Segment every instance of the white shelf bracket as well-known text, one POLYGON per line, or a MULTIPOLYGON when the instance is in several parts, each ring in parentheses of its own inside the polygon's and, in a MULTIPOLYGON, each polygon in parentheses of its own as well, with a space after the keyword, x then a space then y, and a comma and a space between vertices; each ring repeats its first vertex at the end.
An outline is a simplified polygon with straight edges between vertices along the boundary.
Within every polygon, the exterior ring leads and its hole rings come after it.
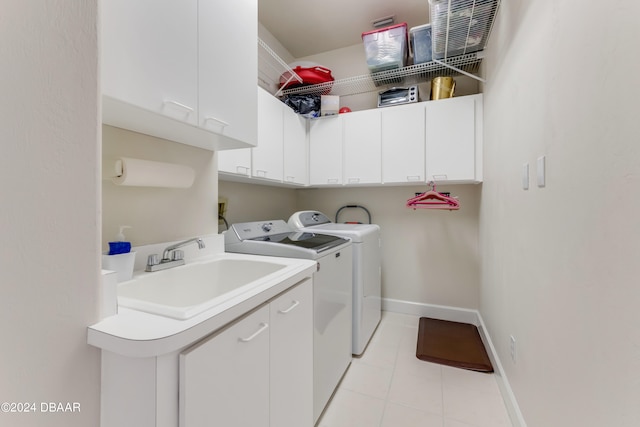
POLYGON ((472 78, 481 82, 485 84, 486 80, 478 76, 471 73, 469 73, 465 71, 434 58, 432 61, 441 65, 445 67, 453 70, 459 73, 472 78))
POLYGON ((283 75, 284 74, 289 76, 288 80, 279 88, 275 96, 278 97, 282 95, 282 87, 286 87, 288 83, 295 79, 300 83, 303 83, 303 79, 288 66, 262 39, 258 37, 257 41, 259 46, 263 48, 270 56, 274 60, 281 66, 284 71, 283 75))

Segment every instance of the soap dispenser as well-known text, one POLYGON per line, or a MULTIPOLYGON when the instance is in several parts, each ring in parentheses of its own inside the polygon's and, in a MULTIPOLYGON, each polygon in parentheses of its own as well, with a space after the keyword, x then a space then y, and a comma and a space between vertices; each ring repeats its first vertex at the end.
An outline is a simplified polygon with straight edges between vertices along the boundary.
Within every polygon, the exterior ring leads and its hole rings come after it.
POLYGON ((127 241, 124 235, 124 229, 132 227, 129 226, 120 226, 119 231, 115 238, 115 241, 109 242, 109 251, 102 254, 102 268, 105 270, 109 270, 117 273, 117 282, 129 280, 132 278, 135 262, 136 251, 131 251, 131 243, 127 241))
POLYGON ((109 255, 114 255, 128 253, 131 251, 131 243, 127 241, 124 235, 124 229, 132 227, 124 225, 125 226, 120 226, 118 234, 116 236, 115 241, 109 242, 109 255))

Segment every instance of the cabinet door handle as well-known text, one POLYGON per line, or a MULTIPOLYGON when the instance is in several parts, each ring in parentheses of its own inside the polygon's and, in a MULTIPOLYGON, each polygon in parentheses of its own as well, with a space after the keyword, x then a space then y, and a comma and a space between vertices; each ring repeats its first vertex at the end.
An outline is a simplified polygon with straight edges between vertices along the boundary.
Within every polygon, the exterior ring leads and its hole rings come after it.
POLYGON ((441 181, 448 180, 448 176, 445 174, 442 174, 438 175, 433 175, 434 182, 435 181, 441 181))
POLYGON ((268 328, 270 326, 266 323, 260 323, 261 327, 255 333, 250 336, 246 338, 239 338, 240 343, 241 342, 250 342, 268 328))
POLYGON ((245 175, 249 175, 249 172, 250 168, 242 166, 237 166, 236 169, 237 173, 245 175))
POLYGON ((294 182, 295 180, 295 176, 286 176, 285 178, 287 182, 294 182))
POLYGON ((267 176, 267 171, 265 170, 260 170, 256 169, 256 176, 259 177, 266 178, 267 176))
POLYGON ((407 181, 413 182, 414 181, 421 181, 421 179, 419 175, 414 175, 416 176, 407 176, 407 181))
POLYGON ((327 179, 327 183, 330 184, 336 184, 338 183, 338 179, 336 178, 332 178, 334 179, 327 179))
POLYGON ((229 123, 217 118, 212 116, 209 116, 204 118, 204 122, 211 121, 213 121, 219 124, 223 127, 229 126, 229 123))
POLYGON ((166 99, 162 101, 165 104, 170 104, 176 106, 185 110, 189 112, 189 113, 194 112, 194 108, 190 107, 186 105, 173 100, 166 99))
POLYGON ((300 302, 294 299, 292 305, 288 308, 284 310, 278 310, 278 313, 282 314, 286 314, 290 312, 296 307, 300 304, 300 302))
POLYGON ((348 181, 350 183, 358 183, 360 182, 360 178, 349 178, 348 181))

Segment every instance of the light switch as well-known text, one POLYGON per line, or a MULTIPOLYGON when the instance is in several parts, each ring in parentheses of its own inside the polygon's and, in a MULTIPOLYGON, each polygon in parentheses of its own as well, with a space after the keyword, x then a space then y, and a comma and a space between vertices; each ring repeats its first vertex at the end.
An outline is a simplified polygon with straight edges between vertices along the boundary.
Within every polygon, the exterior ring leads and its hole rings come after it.
POLYGON ((523 165, 522 172, 522 186, 523 190, 528 190, 529 188, 529 165, 530 164, 526 163, 523 165))
POLYGON ((537 183, 538 187, 545 187, 545 156, 542 156, 537 159, 537 183))

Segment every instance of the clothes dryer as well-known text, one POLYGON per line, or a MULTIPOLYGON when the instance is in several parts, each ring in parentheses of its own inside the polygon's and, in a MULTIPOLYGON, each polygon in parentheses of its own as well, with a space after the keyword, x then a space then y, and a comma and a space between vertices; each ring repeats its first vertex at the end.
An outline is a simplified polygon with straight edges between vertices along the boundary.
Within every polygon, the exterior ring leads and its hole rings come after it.
POLYGON ((375 224, 350 224, 334 223, 323 213, 316 211, 300 211, 295 213, 289 218, 288 223, 292 228, 298 230, 332 235, 351 239, 353 246, 353 260, 352 281, 353 291, 352 298, 353 306, 352 313, 353 317, 352 328, 352 354, 360 356, 363 352, 381 319, 381 250, 380 227, 375 224))

